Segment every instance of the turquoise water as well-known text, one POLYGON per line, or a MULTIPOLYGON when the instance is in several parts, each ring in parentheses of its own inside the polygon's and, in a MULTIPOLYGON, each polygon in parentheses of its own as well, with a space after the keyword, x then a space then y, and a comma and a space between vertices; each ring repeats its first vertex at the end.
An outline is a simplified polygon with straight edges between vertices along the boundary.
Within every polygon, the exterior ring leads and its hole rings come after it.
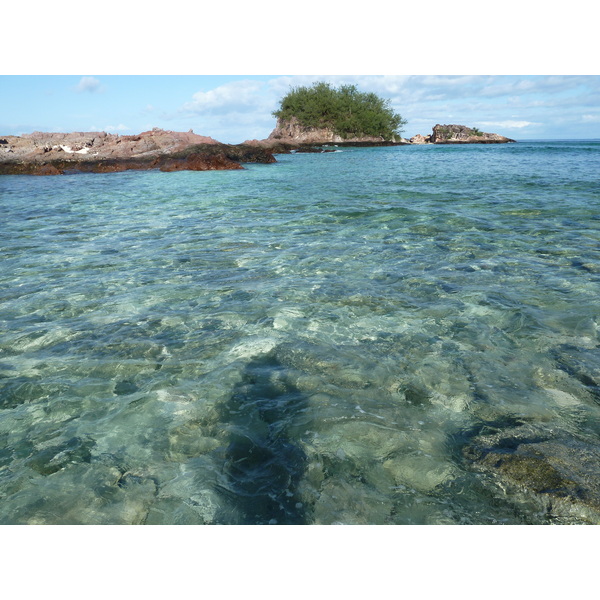
POLYGON ((520 436, 525 428, 547 443, 575 444, 594 454, 600 446, 600 362, 598 332, 600 285, 600 141, 582 142, 530 142, 493 146, 436 146, 354 149, 324 154, 279 155, 274 165, 248 165, 244 171, 158 173, 142 172, 44 177, 3 176, 0 184, 0 523, 169 524, 463 524, 600 522, 576 501, 566 512, 548 508, 546 491, 508 482, 473 459, 472 444, 486 435, 520 436))

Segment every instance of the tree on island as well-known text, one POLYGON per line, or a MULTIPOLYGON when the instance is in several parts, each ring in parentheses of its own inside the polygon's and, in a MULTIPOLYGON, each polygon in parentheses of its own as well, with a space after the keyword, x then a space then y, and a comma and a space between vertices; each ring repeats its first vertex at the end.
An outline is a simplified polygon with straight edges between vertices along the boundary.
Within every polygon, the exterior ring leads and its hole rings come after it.
POLYGON ((344 85, 336 88, 325 82, 317 82, 310 87, 302 86, 291 88, 290 92, 280 101, 280 108, 271 114, 281 121, 288 121, 295 117, 302 126, 313 128, 328 128, 344 139, 369 136, 382 137, 387 140, 399 137, 407 121, 391 109, 389 100, 383 99, 373 93, 359 92, 356 85, 344 85))

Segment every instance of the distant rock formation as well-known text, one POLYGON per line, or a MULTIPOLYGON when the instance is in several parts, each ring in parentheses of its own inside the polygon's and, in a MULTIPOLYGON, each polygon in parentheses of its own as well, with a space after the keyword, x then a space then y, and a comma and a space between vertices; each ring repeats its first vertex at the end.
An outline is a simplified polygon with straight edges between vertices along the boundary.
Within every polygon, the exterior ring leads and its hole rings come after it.
POLYGON ((21 136, 7 136, 0 141, 0 174, 36 174, 40 175, 61 174, 67 172, 110 172, 134 169, 138 170, 159 169, 164 171, 189 170, 242 169, 241 162, 256 162, 269 163, 276 162, 272 153, 266 148, 223 144, 209 137, 194 134, 191 130, 186 133, 155 129, 138 134, 123 136, 101 132, 50 133, 38 132, 21 136))
POLYGON ((442 125, 438 124, 433 127, 433 131, 431 135, 425 136, 419 134, 409 139, 411 144, 479 144, 502 143, 509 143, 516 141, 495 133, 487 133, 479 131, 477 128, 472 128, 462 125, 442 125))

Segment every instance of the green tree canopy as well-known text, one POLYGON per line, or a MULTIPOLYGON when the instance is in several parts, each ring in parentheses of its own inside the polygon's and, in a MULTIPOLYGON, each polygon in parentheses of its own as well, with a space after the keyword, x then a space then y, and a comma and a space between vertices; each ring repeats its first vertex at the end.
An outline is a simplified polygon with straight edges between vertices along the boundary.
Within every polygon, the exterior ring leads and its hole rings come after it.
POLYGON ((332 87, 329 83, 318 82, 309 87, 303 86, 291 88, 289 92, 280 102, 280 108, 272 113, 276 117, 283 120, 289 120, 294 116, 303 127, 328 128, 344 138, 368 136, 381 136, 387 139, 392 139, 400 134, 407 121, 391 109, 389 100, 383 99, 373 93, 359 92, 356 85, 343 85, 338 88, 332 87))

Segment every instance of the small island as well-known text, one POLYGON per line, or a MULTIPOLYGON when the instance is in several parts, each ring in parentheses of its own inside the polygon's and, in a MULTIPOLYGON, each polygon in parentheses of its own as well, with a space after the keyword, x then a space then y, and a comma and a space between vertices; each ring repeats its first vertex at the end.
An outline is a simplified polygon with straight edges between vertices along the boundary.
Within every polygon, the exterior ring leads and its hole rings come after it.
POLYGON ((509 143, 514 143, 515 140, 505 137, 495 133, 486 133, 481 131, 477 128, 470 128, 463 125, 440 125, 438 124, 434 126, 432 134, 426 136, 418 135, 410 138, 410 144, 486 144, 509 143))
POLYGON ((389 100, 384 100, 373 93, 361 93, 355 85, 342 85, 338 89, 322 81, 310 87, 294 87, 280 102, 280 108, 272 113, 277 119, 277 126, 267 139, 272 141, 297 144, 332 143, 351 145, 375 145, 401 143, 401 130, 407 121, 391 109, 389 100))

